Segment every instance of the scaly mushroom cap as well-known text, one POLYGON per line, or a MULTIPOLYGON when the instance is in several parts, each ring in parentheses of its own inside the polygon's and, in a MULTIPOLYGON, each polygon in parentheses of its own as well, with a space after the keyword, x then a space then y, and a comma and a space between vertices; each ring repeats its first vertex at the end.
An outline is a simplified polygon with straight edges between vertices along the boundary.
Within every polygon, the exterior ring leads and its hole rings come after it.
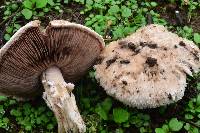
POLYGON ((200 67, 200 51, 196 45, 191 41, 182 38, 177 36, 177 35, 167 31, 167 29, 162 26, 153 24, 140 29, 135 33, 131 35, 124 39, 112 42, 107 46, 100 56, 100 64, 95 65, 96 73, 96 78, 100 83, 101 86, 105 89, 107 93, 122 102, 133 107, 141 108, 152 108, 172 103, 177 101, 181 99, 184 95, 186 84, 186 74, 192 75, 192 72, 198 72, 200 67))
POLYGON ((72 23, 62 20, 56 20, 51 22, 43 33, 40 29, 40 21, 33 21, 29 23, 20 29, 5 45, 0 51, 0 92, 6 95, 14 95, 18 97, 24 97, 30 98, 37 94, 40 94, 42 85, 40 79, 40 74, 48 68, 52 66, 56 66, 60 68, 66 81, 74 81, 78 79, 87 71, 90 66, 92 66, 97 57, 104 46, 103 40, 98 34, 86 27, 81 25, 72 23))

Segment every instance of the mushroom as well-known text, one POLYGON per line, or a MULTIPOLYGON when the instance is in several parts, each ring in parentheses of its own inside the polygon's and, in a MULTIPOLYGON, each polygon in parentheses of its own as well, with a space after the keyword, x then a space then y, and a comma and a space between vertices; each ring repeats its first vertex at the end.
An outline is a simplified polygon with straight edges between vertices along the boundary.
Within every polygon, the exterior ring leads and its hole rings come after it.
POLYGON ((92 30, 84 26, 62 20, 55 20, 50 22, 48 27, 43 31, 41 30, 39 21, 35 20, 25 25, 24 27, 20 28, 4 46, 0 51, 0 90, 1 94, 9 96, 14 96, 20 99, 31 99, 38 95, 42 94, 42 83, 44 87, 43 97, 49 107, 51 108, 55 115, 58 122, 58 133, 69 132, 85 132, 86 128, 76 105, 75 97, 72 92, 74 88, 74 84, 70 83, 79 79, 88 69, 94 62, 100 53, 104 45, 103 39, 96 33, 92 30))
POLYGON ((163 26, 152 24, 138 30, 137 32, 123 39, 116 41, 110 43, 104 50, 99 57, 101 61, 93 67, 96 69, 96 79, 109 95, 110 95, 127 105, 141 109, 146 108, 152 108, 173 103, 181 99, 184 95, 186 85, 186 76, 187 74, 192 76, 192 72, 198 72, 200 68, 200 50, 193 42, 186 39, 182 38, 175 34, 170 32, 163 26))

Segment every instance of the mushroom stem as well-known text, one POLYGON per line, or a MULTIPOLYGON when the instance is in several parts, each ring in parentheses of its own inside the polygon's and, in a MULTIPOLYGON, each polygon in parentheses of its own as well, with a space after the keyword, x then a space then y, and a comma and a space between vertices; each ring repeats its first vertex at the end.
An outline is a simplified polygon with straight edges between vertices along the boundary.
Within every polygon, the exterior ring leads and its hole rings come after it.
POLYGON ((45 91, 43 94, 43 98, 46 102, 49 107, 54 113, 56 117, 58 124, 58 133, 67 133, 71 132, 75 133, 79 132, 81 133, 86 131, 86 127, 78 110, 76 103, 75 97, 71 91, 74 89, 74 84, 68 83, 65 82, 61 72, 59 68, 58 68, 54 66, 49 68, 44 72, 42 77, 42 81, 45 91))

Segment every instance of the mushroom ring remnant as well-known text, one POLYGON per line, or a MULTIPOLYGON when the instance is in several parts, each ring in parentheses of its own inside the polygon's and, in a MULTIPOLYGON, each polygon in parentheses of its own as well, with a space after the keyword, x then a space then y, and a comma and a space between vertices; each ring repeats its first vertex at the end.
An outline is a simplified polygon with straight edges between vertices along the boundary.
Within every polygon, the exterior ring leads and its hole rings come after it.
POLYGON ((31 99, 36 96, 42 94, 42 83, 44 87, 43 97, 48 105, 53 110, 58 122, 58 133, 69 132, 85 132, 86 128, 78 110, 74 96, 72 93, 74 86, 71 82, 75 81, 81 77, 94 63, 104 46, 104 43, 102 37, 92 30, 82 25, 72 23, 62 20, 57 20, 51 21, 45 31, 40 31, 40 22, 37 20, 31 22, 19 29, 5 45, 0 50, 0 93, 7 95, 25 99, 31 99))
POLYGON ((193 72, 198 72, 200 68, 200 51, 198 47, 191 41, 182 38, 177 35, 170 32, 163 26, 157 25, 152 24, 152 25, 147 26, 140 29, 135 33, 131 35, 124 39, 112 42, 107 46, 99 57, 100 63, 94 66, 96 70, 96 79, 105 90, 108 94, 114 97, 120 101, 130 106, 140 108, 138 109, 147 108, 154 108, 163 105, 169 104, 177 101, 181 99, 184 95, 186 84, 186 75, 192 75, 193 72))

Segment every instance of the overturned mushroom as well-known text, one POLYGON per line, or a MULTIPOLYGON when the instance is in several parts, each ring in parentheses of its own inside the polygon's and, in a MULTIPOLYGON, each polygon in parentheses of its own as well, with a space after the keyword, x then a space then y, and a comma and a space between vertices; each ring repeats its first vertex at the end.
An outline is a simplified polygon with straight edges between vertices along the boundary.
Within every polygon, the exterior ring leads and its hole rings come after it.
POLYGON ((131 35, 124 39, 112 42, 107 46, 100 56, 102 60, 100 64, 95 65, 96 73, 96 78, 100 83, 100 84, 106 91, 110 95, 122 102, 133 107, 141 108, 154 108, 163 105, 169 104, 177 101, 181 99, 184 95, 186 84, 186 74, 190 75, 194 72, 198 72, 200 68, 200 51, 198 47, 191 41, 182 38, 168 31, 163 26, 157 25, 151 25, 147 26, 140 29, 135 33, 131 35))
POLYGON ((103 39, 98 34, 86 27, 78 24, 76 24, 61 20, 56 20, 51 22, 43 33, 40 29, 40 21, 32 21, 20 29, 0 51, 0 92, 5 95, 14 96, 20 99, 30 99, 42 93, 42 83, 44 87, 43 97, 48 105, 53 110, 58 122, 58 133, 69 132, 85 132, 86 128, 78 110, 73 92, 74 86, 71 82, 75 81, 81 77, 94 62, 102 49, 104 45, 103 39))

